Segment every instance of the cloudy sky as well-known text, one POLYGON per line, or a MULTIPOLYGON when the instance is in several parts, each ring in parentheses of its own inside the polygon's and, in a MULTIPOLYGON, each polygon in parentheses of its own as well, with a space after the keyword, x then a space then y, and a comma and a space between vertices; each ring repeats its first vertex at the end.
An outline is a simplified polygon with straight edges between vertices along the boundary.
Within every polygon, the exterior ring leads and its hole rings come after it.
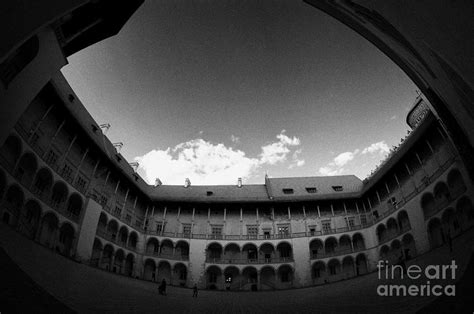
POLYGON ((161 1, 146 1, 131 18, 118 35, 105 40, 71 56, 62 71, 85 106, 98 123, 109 122, 112 126, 107 135, 113 142, 124 142, 122 153, 130 162, 137 160, 140 164, 139 173, 151 184, 158 176, 164 184, 183 184, 185 178, 190 178, 192 184, 235 184, 240 176, 245 182, 263 184, 265 173, 277 177, 354 174, 363 180, 384 157, 392 145, 397 145, 408 129, 404 119, 416 96, 416 87, 401 70, 373 46, 347 27, 321 12, 300 1, 210 0, 165 0, 161 1))

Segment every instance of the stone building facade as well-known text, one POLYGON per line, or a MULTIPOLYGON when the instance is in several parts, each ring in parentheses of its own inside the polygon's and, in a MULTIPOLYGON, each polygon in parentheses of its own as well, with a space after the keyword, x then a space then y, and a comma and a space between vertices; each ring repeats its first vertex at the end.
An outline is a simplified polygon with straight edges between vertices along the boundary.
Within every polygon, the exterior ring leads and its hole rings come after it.
POLYGON ((363 181, 354 176, 285 178, 266 178, 263 185, 247 185, 237 180, 234 186, 195 186, 188 182, 182 186, 148 185, 136 172, 136 164, 128 162, 120 153, 121 143, 111 143, 105 135, 109 125, 99 125, 87 111, 59 71, 68 55, 116 32, 139 5, 141 1, 128 1, 126 5, 118 5, 121 18, 112 19, 106 12, 112 4, 106 1, 86 3, 67 1, 52 7, 57 9, 55 19, 44 17, 44 23, 31 25, 32 32, 12 39, 11 49, 6 49, 0 61, 2 118, 0 142, 0 215, 2 222, 35 241, 69 258, 121 275, 158 282, 164 279, 170 284, 191 287, 196 283, 201 288, 239 290, 283 289, 310 286, 349 278, 373 271, 379 259, 397 262, 400 257, 411 258, 444 244, 448 236, 455 237, 474 225, 474 189, 463 156, 436 115, 426 111, 427 103, 420 97, 406 119, 414 129, 371 176, 363 181), (95 19, 84 19, 91 12, 95 13, 95 19))

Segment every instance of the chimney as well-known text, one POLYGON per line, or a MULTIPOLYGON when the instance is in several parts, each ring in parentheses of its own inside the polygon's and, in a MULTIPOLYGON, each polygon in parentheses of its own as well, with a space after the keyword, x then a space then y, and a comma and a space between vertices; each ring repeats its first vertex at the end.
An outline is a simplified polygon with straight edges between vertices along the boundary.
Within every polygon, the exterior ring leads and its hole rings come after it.
POLYGON ((158 177, 157 179, 156 177, 154 186, 157 187, 162 185, 162 183, 160 179, 158 177))
POLYGON ((113 143, 114 148, 115 147, 117 155, 118 154, 120 154, 120 152, 123 146, 123 143, 121 142, 116 142, 118 143, 113 143))
POLYGON ((137 162, 132 162, 128 164, 133 168, 135 174, 137 172, 139 165, 139 163, 137 162))
POLYGON ((104 123, 106 124, 101 124, 99 127, 102 129, 103 135, 107 135, 106 134, 109 129, 111 125, 108 123, 104 123))
POLYGON ((242 178, 238 178, 238 183, 237 185, 240 189, 242 186, 242 178))
POLYGON ((191 186, 191 182, 189 178, 187 178, 185 179, 185 183, 184 187, 186 188, 190 186, 191 186))

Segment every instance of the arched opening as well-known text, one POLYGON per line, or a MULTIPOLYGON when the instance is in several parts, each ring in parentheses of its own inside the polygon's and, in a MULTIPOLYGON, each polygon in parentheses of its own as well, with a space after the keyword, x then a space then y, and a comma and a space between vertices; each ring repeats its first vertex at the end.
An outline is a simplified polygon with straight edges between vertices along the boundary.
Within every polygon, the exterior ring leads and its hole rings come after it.
POLYGON ((102 244, 99 239, 95 238, 93 245, 93 247, 90 261, 90 265, 95 266, 93 267, 98 267, 102 252, 103 247, 102 244))
POLYGON ((113 258, 114 250, 113 246, 109 244, 106 244, 103 251, 101 260, 100 261, 100 267, 106 270, 110 270, 111 268, 113 258))
POLYGON ((338 253, 343 254, 352 252, 351 242, 351 238, 347 235, 342 235, 339 240, 339 244, 338 253))
POLYGON ((398 213, 397 218, 399 227, 402 232, 404 232, 410 229, 411 229, 411 227, 408 215, 406 211, 404 210, 402 210, 398 213))
POLYGON ((356 275, 355 270, 354 264, 354 260, 352 256, 345 256, 342 262, 342 272, 343 272, 342 276, 347 279, 348 278, 350 278, 356 275))
POLYGON ((436 209, 435 202, 433 195, 431 193, 427 193, 423 195, 421 201, 421 205, 424 215, 425 220, 432 216, 434 214, 436 209))
POLYGON ((443 230, 445 230, 447 236, 453 237, 454 236, 458 235, 461 231, 460 225, 455 214, 455 212, 453 208, 447 208, 443 213, 441 218, 443 226, 443 230))
POLYGON ((382 260, 386 260, 388 258, 390 249, 387 245, 383 245, 380 249, 379 255, 379 259, 382 260))
POLYGON ((257 261, 258 256, 257 251, 258 253, 257 247, 256 245, 249 243, 248 243, 244 245, 242 249, 242 255, 246 263, 256 263, 257 261))
POLYGON ((240 248, 237 244, 233 243, 230 243, 225 246, 224 250, 224 254, 223 258, 226 263, 239 263, 241 259, 241 255, 240 248))
POLYGON ((160 250, 160 256, 161 256, 165 258, 173 258, 173 246, 174 248, 173 242, 169 239, 165 239, 161 241, 160 250))
POLYGON ((164 278, 167 284, 173 284, 171 275, 171 266, 169 262, 167 261, 160 261, 158 265, 158 282, 162 282, 164 278))
POLYGON ((146 250, 146 254, 151 255, 159 255, 159 241, 155 238, 149 238, 147 242, 146 250))
POLYGON ((385 225, 382 223, 377 226, 376 231, 377 238, 379 243, 383 243, 386 239, 387 241, 387 231, 385 225))
POLYGON ((399 233, 398 224, 395 218, 389 218, 386 223, 387 225, 387 237, 391 239, 391 238, 396 237, 399 233))
POLYGON ((82 198, 79 194, 75 193, 74 193, 70 195, 67 205, 67 211, 66 211, 70 217, 76 220, 78 219, 80 214, 82 210, 83 204, 82 198))
POLYGON ((21 233, 25 234, 29 239, 34 239, 39 225, 41 214, 41 207, 37 201, 33 200, 29 200, 24 207, 23 213, 21 217, 19 229, 21 233))
POLYGON ((292 249, 291 245, 287 242, 282 242, 278 244, 276 248, 279 256, 279 260, 280 262, 293 261, 293 256, 292 249))
POLYGON ((116 220, 110 220, 107 226, 107 234, 106 238, 111 241, 115 242, 118 230, 118 224, 116 220))
POLYGON ((63 223, 59 231, 59 249, 60 253, 66 256, 70 256, 71 252, 73 248, 73 244, 75 237, 75 232, 73 227, 68 223, 63 223))
POLYGON ((450 192, 453 196, 457 196, 461 194, 466 190, 466 186, 464 182, 463 178, 459 170, 458 169, 454 169, 449 172, 449 173, 447 177, 447 181, 450 192))
POLYGON ((428 232, 430 244, 431 248, 435 248, 440 246, 444 244, 444 236, 441 224, 441 222, 438 218, 434 218, 429 221, 428 226, 428 232))
POLYGON ((312 269, 312 274, 313 284, 320 284, 326 282, 327 272, 325 263, 321 261, 317 261, 317 262, 313 264, 312 269))
POLYGON ((97 228, 97 234, 99 234, 101 236, 106 236, 107 232, 107 217, 105 213, 101 212, 98 223, 97 228))
POLYGON ((225 290, 235 290, 240 289, 241 282, 239 277, 240 273, 238 268, 234 266, 230 266, 224 269, 225 290))
POLYGON ((136 232, 134 231, 132 231, 129 236, 128 243, 128 248, 134 250, 136 249, 138 240, 138 236, 136 232))
POLYGON ((270 243, 263 243, 259 248, 259 259, 265 263, 271 263, 272 261, 275 257, 275 250, 274 246, 270 243))
POLYGON ((401 246, 401 242, 397 239, 391 242, 389 254, 387 258, 390 264, 395 264, 399 262, 403 257, 404 256, 403 253, 401 246))
POLYGON ((181 286, 186 286, 187 276, 187 270, 186 266, 182 263, 178 263, 174 265, 173 274, 173 282, 178 285, 181 286))
POLYGON ((122 246, 122 247, 126 247, 127 246, 128 238, 128 230, 126 226, 121 226, 118 235, 118 244, 122 246))
POLYGON ((37 169, 37 164, 36 157, 31 153, 26 153, 21 156, 16 169, 14 175, 20 183, 21 182, 24 186, 30 186, 37 169))
POLYGON ((363 237, 362 234, 358 233, 354 233, 352 237, 352 244, 353 242, 354 251, 366 250, 365 249, 365 242, 363 237))
POLYGON ((331 256, 336 254, 337 242, 336 238, 332 237, 330 237, 325 240, 325 256, 331 256))
POLYGON ((263 290, 272 290, 276 289, 276 273, 274 268, 270 266, 264 266, 260 271, 260 289, 263 290))
POLYGON ((11 185, 8 189, 5 196, 4 202, 2 206, 6 212, 4 212, 3 217, 3 221, 11 225, 16 226, 20 217, 21 212, 21 208, 23 204, 24 200, 24 194, 20 187, 16 185, 11 185), (6 215, 4 214, 8 214, 8 219, 5 219, 6 215))
POLYGON ((125 259, 125 255, 123 250, 122 249, 118 249, 115 254, 114 261, 113 265, 112 270, 114 273, 122 274, 123 270, 124 263, 125 259))
POLYGON ((175 257, 179 257, 182 260, 189 260, 189 245, 186 241, 182 241, 182 240, 177 242, 175 250, 175 257))
POLYGON ((289 265, 284 264, 286 265, 281 265, 278 269, 277 273, 278 275, 278 287, 283 289, 290 288, 293 286, 293 268, 289 265))
POLYGON ((56 215, 51 212, 49 212, 42 218, 41 225, 41 230, 39 240, 40 243, 50 248, 54 247, 55 245, 57 235, 57 231, 59 226, 59 221, 56 215))
POLYGON ((154 281, 158 281, 156 279, 156 264, 154 260, 150 259, 146 259, 144 266, 144 270, 143 277, 144 280, 154 281))
POLYGON ((51 206, 55 209, 61 209, 64 205, 67 199, 68 191, 66 184, 60 181, 58 181, 54 183, 51 196, 51 203, 50 201, 51 206))
POLYGON ((356 258, 356 273, 357 277, 359 275, 365 274, 368 272, 367 263, 367 259, 365 255, 366 254, 360 253, 362 254, 358 254, 356 258))
POLYGON ((218 243, 212 243, 208 245, 207 250, 207 254, 206 259, 207 257, 207 262, 216 263, 217 263, 221 261, 222 253, 222 246, 218 243))
POLYGON ((50 194, 49 193, 53 183, 53 176, 50 170, 46 168, 41 168, 36 175, 36 177, 33 185, 32 188, 33 193, 40 198, 44 200, 46 200, 46 196, 50 194))
POLYGON ((254 291, 258 290, 257 284, 258 280, 258 274, 256 268, 249 266, 245 268, 244 268, 242 272, 242 284, 241 289, 244 290, 249 290, 254 291))
POLYGON ((339 280, 339 277, 341 273, 341 265, 338 259, 331 259, 328 263, 329 276, 330 276, 332 281, 339 280))
POLYGON ((403 249, 405 259, 408 260, 416 256, 417 255, 416 251, 416 247, 415 242, 413 236, 409 233, 408 233, 404 235, 402 239, 403 249))
POLYGON ((211 290, 223 289, 222 288, 222 274, 221 269, 216 266, 211 266, 207 268, 206 273, 206 277, 207 281, 206 287, 211 290))
POLYGON ((314 259, 316 259, 320 257, 320 256, 324 256, 324 252, 323 250, 324 246, 322 241, 319 239, 313 239, 310 243, 309 247, 310 247, 311 258, 314 259))
POLYGON ((0 149, 1 159, 0 159, 7 169, 13 169, 16 163, 20 157, 22 150, 22 144, 20 139, 16 136, 10 135, 6 140, 0 149))
POLYGON ((462 221, 464 226, 468 226, 473 224, 474 222, 474 207, 471 201, 468 197, 464 196, 458 200, 458 201, 456 205, 456 212, 458 217, 462 217, 461 221, 462 221))
POLYGON ((129 253, 125 261, 124 274, 128 276, 132 276, 133 275, 134 261, 134 255, 130 253, 129 253))
POLYGON ((436 206, 435 204, 436 209, 440 209, 448 205, 449 202, 451 198, 449 190, 447 186, 444 182, 438 182, 435 186, 434 190, 434 194, 435 200, 436 206))

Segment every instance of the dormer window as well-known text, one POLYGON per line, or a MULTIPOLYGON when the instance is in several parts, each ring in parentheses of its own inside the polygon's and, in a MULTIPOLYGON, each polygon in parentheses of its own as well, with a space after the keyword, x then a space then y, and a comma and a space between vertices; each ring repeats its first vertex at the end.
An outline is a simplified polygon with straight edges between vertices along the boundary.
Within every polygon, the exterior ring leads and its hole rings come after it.
POLYGON ((343 191, 343 187, 341 186, 332 186, 333 190, 337 192, 339 192, 343 191))
POLYGON ((286 194, 294 194, 294 190, 290 188, 284 188, 286 189, 282 189, 283 193, 286 194))
POLYGON ((213 192, 211 191, 207 191, 206 194, 208 196, 212 196, 213 194, 213 192))
POLYGON ((306 191, 309 193, 315 193, 317 192, 317 188, 315 187, 306 187, 306 191))

